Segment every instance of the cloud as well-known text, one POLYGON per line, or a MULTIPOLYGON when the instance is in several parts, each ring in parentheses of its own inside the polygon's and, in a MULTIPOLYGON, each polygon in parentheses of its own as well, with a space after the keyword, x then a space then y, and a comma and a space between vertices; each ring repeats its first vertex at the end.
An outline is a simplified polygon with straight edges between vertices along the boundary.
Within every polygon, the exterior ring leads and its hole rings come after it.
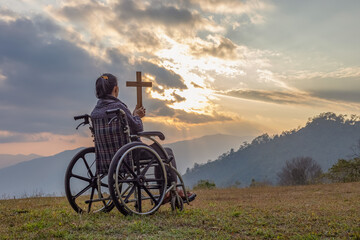
POLYGON ((7 8, 4 8, 0 7, 0 20, 7 22, 16 20, 18 18, 18 14, 17 14, 13 11, 7 8))
POLYGON ((90 136, 89 134, 85 134, 81 132, 82 136, 80 137, 77 135, 57 135, 49 132, 31 133, 24 133, 18 132, 4 131, 0 130, 0 142, 1 144, 6 143, 33 143, 35 144, 41 142, 47 142, 55 140, 56 141, 61 141, 65 143, 71 144, 76 142, 77 140, 85 138, 89 138, 90 136))
POLYGON ((99 17, 101 17, 101 14, 106 14, 106 13, 108 9, 105 5, 98 1, 75 2, 74 0, 74 2, 66 3, 60 9, 56 9, 50 8, 50 10, 52 10, 60 16, 64 18, 65 19, 72 19, 74 22, 86 24, 86 23, 98 20, 99 17))
POLYGON ((187 99, 177 94, 175 93, 177 92, 173 92, 172 94, 173 98, 174 96, 175 102, 181 102, 186 100, 187 99))
POLYGON ((200 21, 201 17, 197 14, 194 14, 187 9, 182 9, 171 6, 164 5, 161 3, 156 2, 152 4, 147 5, 143 4, 144 5, 137 4, 135 1, 123 0, 118 2, 115 6, 115 10, 118 14, 120 20, 127 21, 135 20, 138 22, 148 22, 156 23, 169 26, 177 27, 180 25, 193 25, 200 21))
POLYGON ((144 73, 148 73, 153 76, 154 76, 156 83, 165 87, 168 88, 187 89, 187 87, 184 83, 184 81, 182 77, 171 70, 169 70, 147 61, 143 61, 138 64, 137 63, 135 68, 143 70, 144 73))
POLYGON ((127 35, 128 39, 129 42, 133 44, 136 50, 140 52, 149 52, 155 51, 161 48, 162 42, 161 38, 157 36, 157 34, 152 31, 147 29, 144 29, 140 31, 129 31, 127 35))
POLYGON ((127 0, 117 0, 113 6, 109 6, 116 12, 116 17, 111 21, 111 25, 120 32, 124 34, 124 29, 121 28, 121 23, 125 22, 132 27, 128 30, 125 30, 129 35, 135 28, 139 31, 151 27, 152 32, 156 33, 157 30, 168 35, 169 37, 176 38, 179 40, 189 37, 194 37, 198 30, 204 30, 212 32, 217 32, 223 30, 223 28, 217 24, 210 18, 205 17, 194 9, 188 7, 184 7, 179 4, 183 1, 155 1, 147 2, 127 0), (120 28, 115 26, 120 23, 120 28))
POLYGON ((199 85, 193 82, 191 82, 191 86, 192 84, 195 88, 199 88, 203 89, 204 88, 199 85))
POLYGON ((328 91, 288 91, 290 90, 282 91, 259 90, 243 89, 237 89, 239 90, 219 91, 218 94, 237 98, 253 100, 268 103, 273 103, 281 105, 297 106, 301 107, 305 107, 309 109, 322 109, 318 111, 324 111, 329 109, 333 109, 333 111, 354 112, 359 111, 360 107, 358 93, 354 92, 328 91))
POLYGON ((48 141, 50 138, 48 134, 26 134, 15 132, 5 131, 1 131, 0 129, 0 143, 4 143, 21 142, 39 142, 48 141))
MULTIPOLYGON (((72 119, 73 115, 90 113, 96 102, 94 91, 94 83, 96 78, 104 72, 111 72, 118 76, 121 84, 125 85, 125 81, 135 80, 135 71, 141 71, 154 77, 154 82, 159 89, 171 90, 173 101, 163 101, 155 110, 153 116, 159 115, 172 116, 179 122, 190 123, 202 123, 210 121, 221 121, 220 116, 190 113, 179 110, 173 110, 166 105, 186 100, 177 90, 187 90, 183 77, 173 71, 157 65, 145 59, 132 61, 117 48, 107 48, 105 52, 106 61, 91 54, 73 42, 60 38, 64 33, 64 29, 50 20, 43 17, 37 17, 31 20, 22 18, 10 22, 0 21, 0 52, 1 87, 0 92, 0 110, 2 114, 0 121, 0 126, 10 132, 27 133, 34 133, 49 132, 57 134, 73 134, 76 124, 72 119)), ((120 97, 125 103, 133 102, 135 93, 123 87, 120 90, 120 97)), ((20 134, 14 134, 1 141, 26 141, 30 138, 20 134)), ((145 101, 153 101, 145 96, 145 101)))
POLYGON ((75 149, 80 147, 89 146, 93 145, 91 137, 88 134, 86 137, 80 136, 76 133, 72 135, 68 135, 54 134, 49 132, 33 133, 24 133, 4 131, 0 131, 0 152, 14 155, 19 154, 20 151, 23 154, 30 154, 35 152, 42 155, 47 156, 53 155, 62 151, 71 149, 75 149))
POLYGON ((237 53, 237 46, 229 39, 224 37, 218 36, 216 37, 211 37, 208 42, 203 41, 202 44, 195 44, 191 46, 191 50, 193 55, 198 56, 205 56, 203 57, 210 56, 226 59, 235 59, 239 57, 237 53))
POLYGON ((174 117, 177 121, 192 124, 198 124, 214 122, 221 122, 230 121, 234 120, 232 118, 221 114, 217 114, 216 112, 213 112, 212 115, 201 114, 193 113, 189 113, 182 110, 176 110, 174 117))
POLYGON ((0 67, 3 81, 0 90, 0 100, 2 115, 0 122, 1 127, 10 131, 25 132, 55 132, 70 133, 69 122, 74 113, 89 108, 89 102, 95 101, 93 96, 94 88, 93 79, 100 73, 102 68, 88 53, 67 41, 56 38, 56 34, 61 28, 48 19, 38 18, 32 20, 20 18, 15 21, 7 22, 0 20, 0 67))
POLYGON ((223 121, 217 121, 209 122, 205 124, 185 124, 171 122, 167 119, 161 118, 150 118, 152 119, 145 118, 145 123, 146 129, 151 130, 161 130, 165 134, 166 138, 166 143, 177 141, 185 139, 191 139, 204 136, 204 135, 217 134, 227 134, 235 136, 256 136, 265 132, 269 129, 264 129, 264 127, 260 124, 255 123, 251 121, 243 119, 235 119, 231 121, 227 121, 225 125, 223 121))
POLYGON ((162 101, 154 99, 147 103, 147 109, 149 109, 148 113, 148 117, 157 118, 161 117, 165 117, 168 119, 172 119, 171 121, 175 123, 196 124, 200 124, 213 122, 217 122, 232 121, 234 118, 213 112, 210 114, 200 114, 192 112, 187 112, 183 110, 179 109, 174 109, 168 106, 166 101, 162 101))
POLYGON ((197 6, 205 12, 209 12, 219 14, 248 15, 253 23, 261 23, 264 21, 263 16, 259 12, 272 10, 274 7, 265 1, 257 0, 224 0, 220 1, 216 0, 189 0, 193 5, 197 6))
POLYGON ((148 110, 148 116, 151 117, 162 117, 167 116, 165 117, 170 117, 175 115, 175 109, 169 107, 162 101, 154 99, 147 103, 146 107, 148 110))
POLYGON ((313 100, 309 94, 307 93, 294 92, 284 91, 277 91, 255 90, 231 90, 229 91, 223 93, 223 94, 234 97, 248 99, 274 103, 281 104, 295 104, 310 105, 314 104, 313 100))
POLYGON ((85 46, 81 41, 85 40, 92 45, 90 51, 93 53, 97 51, 99 55, 102 49, 109 46, 119 48, 130 55, 141 52, 149 55, 153 55, 158 51, 169 46, 172 40, 182 42, 193 38, 200 31, 218 32, 225 29, 211 19, 203 16, 198 12, 192 9, 180 7, 177 1, 168 2, 158 1, 147 2, 127 0, 119 0, 104 3, 99 1, 83 2, 78 3, 74 1, 72 2, 63 4, 60 8, 50 7, 47 8, 48 14, 53 17, 56 21, 63 23, 69 31, 79 34, 78 39, 73 39, 77 44, 85 46))
POLYGON ((2 70, 0 68, 0 87, 3 81, 4 82, 6 80, 6 76, 2 74, 2 70))
POLYGON ((356 78, 360 78, 360 67, 340 67, 342 68, 337 68, 330 71, 323 72, 321 71, 296 71, 289 74, 288 77, 290 79, 297 80, 308 79, 327 79, 325 78, 334 79, 339 79, 356 78))
POLYGON ((352 103, 350 102, 356 103, 360 103, 360 99, 359 92, 358 90, 319 90, 311 92, 312 95, 317 97, 320 98, 335 101, 342 101, 352 103))
POLYGON ((282 78, 286 78, 289 84, 290 85, 296 88, 307 92, 313 96, 316 97, 329 100, 336 101, 352 102, 359 103, 360 101, 359 93, 360 89, 360 67, 348 67, 346 68, 339 68, 332 71, 324 72, 320 72, 299 71, 293 72, 285 76, 282 76, 282 78))

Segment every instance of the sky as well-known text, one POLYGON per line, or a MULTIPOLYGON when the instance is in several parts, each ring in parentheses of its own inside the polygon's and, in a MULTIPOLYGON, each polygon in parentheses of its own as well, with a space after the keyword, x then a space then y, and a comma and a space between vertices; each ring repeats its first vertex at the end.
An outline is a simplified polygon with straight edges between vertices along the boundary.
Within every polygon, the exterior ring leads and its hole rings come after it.
POLYGON ((76 115, 90 113, 96 104, 95 81, 102 73, 112 73, 118 77, 120 89, 119 97, 132 110, 136 104, 136 89, 125 87, 125 81, 135 81, 137 70, 142 72, 144 81, 151 81, 154 87, 143 90, 143 102, 148 114, 143 120, 146 130, 160 130, 167 136, 167 143, 220 133, 238 136, 256 136, 264 133, 275 134, 305 125, 307 119, 323 112, 334 112, 338 114, 360 114, 360 32, 358 26, 360 19, 360 0, 318 0, 314 1, 276 0, 144 0, 0 0, 0 154, 30 154, 51 155, 62 151, 92 144, 88 128, 75 130, 77 124, 72 117, 76 115))

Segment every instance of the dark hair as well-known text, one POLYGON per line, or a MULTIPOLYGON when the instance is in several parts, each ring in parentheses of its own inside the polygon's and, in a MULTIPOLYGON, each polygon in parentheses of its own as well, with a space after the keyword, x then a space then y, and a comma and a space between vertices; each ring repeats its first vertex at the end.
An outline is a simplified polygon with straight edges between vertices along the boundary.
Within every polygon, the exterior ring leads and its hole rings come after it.
POLYGON ((109 73, 103 73, 96 81, 96 97, 100 99, 103 98, 107 97, 106 96, 111 94, 114 88, 114 87, 118 85, 117 80, 117 78, 113 75, 109 73))

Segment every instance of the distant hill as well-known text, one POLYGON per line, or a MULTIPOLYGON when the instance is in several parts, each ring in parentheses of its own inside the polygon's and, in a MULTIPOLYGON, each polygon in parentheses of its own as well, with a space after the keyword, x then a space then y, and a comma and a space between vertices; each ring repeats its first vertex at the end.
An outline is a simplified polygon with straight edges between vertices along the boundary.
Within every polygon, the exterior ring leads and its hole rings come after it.
POLYGON ((40 155, 32 154, 28 155, 16 154, 18 155, 0 154, 0 169, 3 168, 22 162, 30 160, 41 157, 40 155))
POLYGON ((80 149, 74 149, 76 150, 65 151, 50 157, 43 157, 20 163, 6 168, 0 169, 0 198, 16 196, 16 197, 29 196, 41 193, 45 195, 64 195, 64 177, 67 166, 72 158, 80 149))
MULTIPOLYGON (((68 164, 72 158, 80 149, 66 151, 52 156, 38 158, 1 169, 0 170, 0 198, 16 196, 20 197, 26 194, 31 195, 41 193, 45 195, 64 195, 64 178, 66 169, 68 164)), ((242 142, 250 139, 250 137, 238 137, 218 134, 220 135, 212 135, 190 140, 177 142, 165 145, 173 149, 180 172, 184 173, 187 168, 191 168, 196 163, 198 164, 207 162, 209 159, 213 160, 217 158, 220 154, 233 148, 238 148, 242 142)))
POLYGON ((214 160, 223 153, 230 150, 231 148, 238 149, 243 142, 253 139, 253 137, 242 137, 227 135, 219 134, 214 135, 209 135, 194 139, 190 140, 181 141, 170 144, 164 145, 165 147, 169 147, 173 150, 177 164, 177 168, 182 174, 185 173, 186 169, 193 167, 195 163, 200 164, 205 163, 210 160, 214 160))
POLYGON ((243 145, 239 150, 223 154, 215 161, 193 168, 184 175, 184 180, 188 186, 192 186, 202 179, 206 179, 214 181, 217 186, 228 186, 233 184, 237 181, 241 182, 241 186, 248 186, 253 178, 258 181, 268 180, 273 183, 277 182, 277 173, 283 166, 286 160, 290 160, 295 157, 304 156, 309 156, 319 163, 324 171, 328 170, 340 158, 346 158, 353 154, 352 148, 357 143, 360 138, 360 118, 356 116, 347 117, 342 115, 337 115, 333 113, 324 113, 309 120, 305 127, 285 132, 279 135, 271 137, 267 134, 262 135, 254 139, 251 144, 243 145))

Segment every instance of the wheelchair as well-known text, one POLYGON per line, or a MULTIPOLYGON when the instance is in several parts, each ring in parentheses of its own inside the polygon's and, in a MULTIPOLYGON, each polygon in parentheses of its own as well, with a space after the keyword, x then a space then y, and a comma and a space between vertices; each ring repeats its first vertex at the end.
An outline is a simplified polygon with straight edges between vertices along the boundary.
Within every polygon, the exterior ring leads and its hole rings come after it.
MULTIPOLYGON (((171 161, 172 159, 154 137, 158 137, 161 141, 166 138, 161 132, 153 131, 148 131, 140 132, 135 135, 131 135, 125 112, 120 109, 113 109, 105 112, 109 117, 108 125, 114 124, 120 128, 122 136, 125 140, 125 144, 120 147, 113 156, 107 173, 100 173, 97 168, 97 161, 95 147, 91 147, 83 149, 76 154, 70 162, 65 173, 65 191, 67 199, 72 208, 78 213, 110 212, 115 206, 123 215, 146 215, 155 213, 164 202, 165 195, 170 195, 170 204, 173 211, 177 210, 182 211, 185 203, 189 203, 189 201, 181 174, 172 166, 171 161), (153 143, 162 153, 163 158, 149 145, 139 141, 142 137, 153 143), (170 170, 177 175, 177 181, 168 182, 167 173, 170 170), (181 198, 177 192, 177 188, 182 189, 185 194, 185 199, 181 198)), ((88 114, 74 117, 75 120, 84 120, 76 128, 77 130, 80 126, 88 125, 95 143, 95 138, 94 122, 88 114)))

